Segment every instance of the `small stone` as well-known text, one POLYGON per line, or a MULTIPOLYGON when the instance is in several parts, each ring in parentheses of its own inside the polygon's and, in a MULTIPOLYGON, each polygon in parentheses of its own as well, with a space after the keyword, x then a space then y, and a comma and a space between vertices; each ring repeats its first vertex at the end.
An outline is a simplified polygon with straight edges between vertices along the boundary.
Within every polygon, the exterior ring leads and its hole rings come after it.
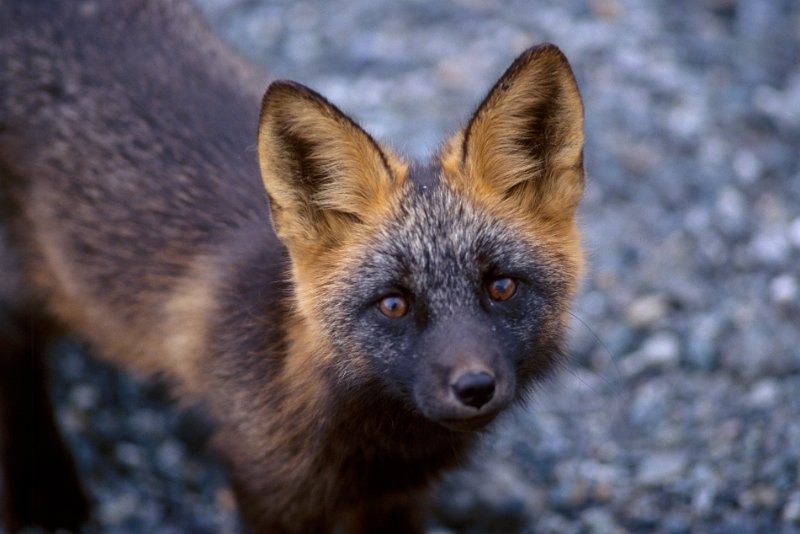
POLYGON ((684 219, 686 228, 692 233, 696 235, 702 235, 707 232, 708 232, 712 217, 710 210, 703 206, 696 206, 689 208, 684 219))
POLYGON ((683 517, 679 512, 669 513, 663 521, 663 528, 665 533, 672 534, 682 534, 692 532, 688 517, 683 517))
POLYGON ((594 460, 586 460, 578 464, 578 473, 584 478, 594 483, 612 483, 621 480, 623 476, 615 465, 598 462, 594 460))
POLYGON ((75 387, 70 394, 70 401, 79 409, 85 411, 90 410, 97 405, 98 394, 97 390, 92 386, 83 384, 75 387))
POLYGON ((760 485, 743 491, 737 498, 738 503, 744 510, 751 510, 756 508, 769 509, 774 507, 778 503, 779 496, 775 489, 764 485, 760 485))
POLYGON ((705 138, 700 141, 700 156, 703 162, 708 165, 720 165, 727 161, 730 148, 727 142, 715 136, 705 136, 705 138))
POLYGON ((87 419, 86 414, 73 409, 70 407, 60 407, 58 410, 58 420, 63 430, 68 433, 79 433, 84 432, 87 425, 87 419))
POLYGON ((754 489, 755 503, 762 508, 767 509, 774 509, 781 497, 776 489, 767 485, 761 484, 754 489))
POLYGON ((630 377, 638 375, 649 369, 660 369, 673 368, 679 363, 680 355, 680 343, 676 335, 669 332, 660 332, 646 339, 640 349, 628 355, 621 363, 621 370, 625 375, 630 377))
POLYGON ((139 499, 134 493, 126 493, 104 502, 100 505, 99 512, 100 519, 104 524, 111 525, 118 525, 135 514, 139 506, 139 499))
POLYGON ((789 255, 789 242, 786 235, 782 232, 776 229, 772 229, 760 233, 750 242, 750 250, 757 259, 768 264, 783 264, 789 255))
POLYGON ((669 303, 665 295, 661 294, 649 294, 638 298, 631 303, 627 308, 625 313, 627 321, 634 327, 639 328, 649 326, 653 324, 666 315, 669 309, 669 303))
POLYGON ((595 15, 603 19, 612 20, 617 19, 622 11, 622 9, 618 1, 614 0, 592 0, 589 4, 592 11, 595 15))
POLYGON ((781 113, 785 112, 785 105, 782 93, 773 87, 765 85, 760 85, 754 89, 752 100, 754 107, 761 112, 773 117, 778 117, 781 113))
POLYGON ((617 148, 621 160, 626 170, 632 173, 643 174, 651 172, 653 168, 659 165, 661 156, 660 152, 652 146, 641 143, 624 144, 617 148))
POLYGON ((747 401, 750 406, 757 408, 769 408, 775 405, 779 397, 780 391, 776 382, 772 379, 763 379, 755 384, 747 395, 747 401))
POLYGON ((716 203, 716 210, 719 216, 719 221, 724 228, 733 231, 737 230, 747 223, 746 212, 747 214, 747 203, 742 193, 737 189, 733 187, 725 187, 720 194, 716 203))
POLYGON ((118 443, 115 448, 115 457, 122 463, 131 467, 140 467, 143 463, 143 453, 139 447, 131 443, 118 443))
POLYGON ((789 240, 796 248, 800 249, 800 216, 792 221, 788 229, 787 236, 789 240))
POLYGON ((752 152, 746 150, 742 150, 735 155, 732 164, 733 170, 742 183, 748 184, 753 183, 759 177, 762 172, 762 164, 752 152))
POLYGON ((692 337, 687 341, 686 358, 687 363, 693 368, 708 372, 716 368, 719 360, 719 352, 715 344, 705 339, 696 337, 692 337))
POLYGON ((691 367, 705 371, 712 371, 718 364, 719 356, 718 339, 723 326, 722 319, 717 315, 705 315, 698 317, 692 317, 691 328, 686 343, 685 360, 691 367))
POLYGON ((623 531, 616 522, 610 512, 604 509, 595 507, 596 508, 590 508, 581 514, 581 520, 587 528, 587 532, 594 534, 610 534, 623 531))
POLYGON ((678 362, 680 350, 680 344, 676 335, 669 332, 662 332, 654 335, 646 340, 640 351, 642 357, 649 366, 664 367, 674 367, 678 362))
POLYGON ((796 525, 800 525, 800 491, 796 491, 790 495, 782 510, 781 517, 784 522, 796 525))
POLYGON ((687 98, 673 106, 667 116, 667 125, 672 132, 677 135, 684 138, 691 139, 699 133, 707 121, 706 111, 703 107, 701 102, 694 98, 687 98))
POLYGON ((692 502, 692 509, 699 515, 707 515, 713 508, 714 502, 716 495, 716 489, 712 486, 708 486, 701 488, 693 495, 692 502))
POLYGON ((131 415, 130 422, 130 426, 137 434, 145 435, 162 434, 164 423, 158 413, 148 409, 142 409, 131 415))
POLYGON ((655 421, 661 420, 666 414, 670 399, 670 390, 663 381, 656 381, 654 380, 645 382, 636 389, 634 397, 630 405, 630 416, 633 422, 640 425, 649 426, 655 421))
POLYGON ((156 451, 157 459, 160 467, 167 473, 174 473, 181 463, 184 456, 183 447, 177 442, 173 440, 168 440, 161 444, 156 451))
POLYGON ((666 452, 662 453, 655 453, 643 459, 639 466, 637 474, 637 481, 641 484, 647 486, 655 486, 667 483, 676 479, 682 475, 688 463, 688 460, 685 454, 678 452, 666 452))
POLYGON ((787 273, 775 277, 770 283, 769 288, 770 296, 773 302, 780 304, 787 304, 796 301, 800 288, 795 277, 787 273))

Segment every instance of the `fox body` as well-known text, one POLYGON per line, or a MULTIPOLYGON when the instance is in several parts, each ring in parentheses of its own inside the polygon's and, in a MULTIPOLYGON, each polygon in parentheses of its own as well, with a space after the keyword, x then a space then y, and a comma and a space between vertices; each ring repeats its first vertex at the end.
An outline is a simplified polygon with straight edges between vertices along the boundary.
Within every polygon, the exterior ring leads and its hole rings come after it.
POLYGON ((6 234, 3 249, 0 410, 6 525, 13 530, 27 524, 75 528, 85 518, 85 501, 55 428, 44 387, 20 387, 18 372, 40 377, 44 337, 68 329, 83 337, 101 355, 126 367, 167 377, 186 400, 204 405, 216 427, 214 445, 228 466, 244 522, 253 532, 412 531, 422 528, 420 502, 427 487, 443 469, 460 464, 477 436, 502 410, 519 401, 561 361, 565 320, 581 274, 582 256, 575 212, 583 191, 583 108, 566 58, 551 44, 533 48, 521 55, 493 87, 466 126, 425 163, 410 162, 379 143, 316 92, 292 82, 272 82, 258 107, 266 79, 219 41, 190 7, 174 0, 4 2, 0 7, 0 186, 6 234), (53 437, 44 444, 32 436, 44 432, 53 437), (34 420, 19 415, 21 409, 35 410, 34 420))

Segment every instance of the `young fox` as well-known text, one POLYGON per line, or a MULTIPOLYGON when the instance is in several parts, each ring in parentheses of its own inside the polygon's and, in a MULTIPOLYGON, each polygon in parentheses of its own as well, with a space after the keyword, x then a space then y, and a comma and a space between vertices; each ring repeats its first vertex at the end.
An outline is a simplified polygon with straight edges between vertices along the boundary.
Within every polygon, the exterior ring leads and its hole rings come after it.
POLYGON ((87 502, 55 426, 42 376, 46 340, 64 329, 77 333, 105 358, 136 370, 164 375, 188 401, 203 404, 216 426, 214 445, 228 466, 244 523, 252 532, 411 532, 423 529, 420 505, 427 487, 444 469, 460 464, 479 433, 501 412, 517 402, 560 362, 566 319, 583 264, 575 213, 584 187, 582 103, 569 63, 556 47, 544 44, 522 53, 493 87, 467 124, 426 163, 412 163, 378 142, 323 97, 302 85, 285 81, 271 83, 259 106, 262 77, 214 36, 191 8, 176 0, 16 1, 0 2, 0 174, 3 226, 0 296, 0 411, 5 525, 12 531, 28 525, 77 529, 86 518, 87 502))

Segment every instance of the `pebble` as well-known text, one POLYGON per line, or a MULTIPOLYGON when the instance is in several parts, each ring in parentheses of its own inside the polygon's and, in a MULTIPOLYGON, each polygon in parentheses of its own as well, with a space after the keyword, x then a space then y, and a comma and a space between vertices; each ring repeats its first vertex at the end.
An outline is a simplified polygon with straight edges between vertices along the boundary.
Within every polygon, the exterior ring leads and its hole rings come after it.
POLYGON ((758 485, 754 487, 746 489, 739 495, 737 500, 740 506, 745 509, 752 509, 756 508, 769 509, 774 508, 779 499, 779 495, 774 488, 763 485, 758 485))
POLYGON ((783 508, 781 516, 783 522, 800 526, 800 489, 791 494, 783 508))
POLYGON ((624 532, 608 510, 601 508, 590 508, 581 514, 581 519, 590 534, 614 534, 620 532, 624 532))
POLYGON ((71 403, 78 409, 82 411, 89 411, 96 405, 98 397, 98 392, 92 385, 82 384, 71 391, 71 403))
POLYGON ((638 483, 647 486, 663 485, 676 479, 683 474, 688 464, 688 458, 685 453, 679 452, 657 452, 649 455, 640 462, 636 477, 638 483))
POLYGON ((140 501, 136 494, 132 493, 123 493, 101 503, 98 512, 100 518, 105 524, 114 525, 122 523, 134 514, 140 505, 140 501))
POLYGON ((695 514, 702 516, 709 514, 713 509, 716 492, 715 488, 711 487, 702 487, 696 491, 692 499, 692 508, 695 514))
POLYGON ((779 304, 787 304, 797 301, 800 290, 797 280, 793 275, 785 273, 776 277, 770 282, 769 289, 771 300, 779 304))
POLYGON ((635 328, 640 328, 650 326, 666 316, 669 309, 669 302, 667 298, 664 294, 648 294, 640 297, 633 301, 628 307, 626 311, 626 319, 631 326, 635 328))
POLYGON ((732 165, 735 173, 742 183, 749 184, 755 182, 762 172, 762 164, 752 152, 746 150, 742 150, 735 155, 732 165))
POLYGON ((716 211, 719 217, 719 223, 722 227, 730 232, 739 232, 747 223, 747 203, 741 191, 736 188, 731 186, 726 186, 721 192, 716 204, 716 211))
POLYGON ((141 467, 144 461, 144 455, 139 446, 135 445, 136 444, 122 442, 116 445, 115 450, 115 457, 122 463, 133 468, 141 467))
POLYGON ((774 379, 766 378, 756 383, 747 395, 747 401, 749 405, 755 408, 770 408, 778 401, 780 393, 779 387, 774 379))
POLYGON ((655 380, 649 380, 640 385, 635 391, 635 395, 630 405, 630 414, 631 422, 642 426, 643 428, 650 429, 654 421, 662 420, 665 416, 666 411, 669 407, 668 403, 670 399, 670 388, 665 383, 655 380))
POLYGON ((787 259, 790 250, 788 238, 779 228, 771 228, 756 235, 750 246, 751 252, 756 259, 768 265, 783 265, 787 259))
POLYGON ((800 217, 795 218, 789 226, 788 233, 788 238, 793 245, 800 250, 800 217))
POLYGON ((157 459, 161 468, 168 473, 173 472, 179 467, 184 456, 183 446, 174 440, 170 439, 161 444, 156 451, 157 459))
POLYGON ((646 339, 639 350, 627 356, 623 363, 622 368, 627 376, 634 376, 651 369, 664 369, 674 367, 679 363, 680 355, 680 342, 676 335, 670 332, 659 332, 646 339))
POLYGON ((719 352, 715 343, 707 338, 693 336, 688 339, 685 356, 688 365, 694 368, 707 372, 714 370, 717 366, 719 358, 719 352))

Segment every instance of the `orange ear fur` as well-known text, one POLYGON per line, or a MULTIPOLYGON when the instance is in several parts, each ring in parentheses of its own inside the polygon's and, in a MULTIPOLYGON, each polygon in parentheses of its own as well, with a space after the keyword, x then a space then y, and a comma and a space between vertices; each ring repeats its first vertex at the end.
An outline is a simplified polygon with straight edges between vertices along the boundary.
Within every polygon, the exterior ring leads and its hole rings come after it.
POLYGON ((303 248, 332 245, 355 224, 369 221, 389 205, 392 194, 408 172, 403 161, 373 140, 364 130, 321 96, 308 88, 292 82, 278 81, 269 87, 263 99, 259 125, 258 151, 261 174, 270 199, 274 226, 279 236, 293 252, 303 248))
POLYGON ((584 182, 583 159, 583 108, 577 84, 567 60, 557 47, 548 44, 529 49, 514 62, 491 90, 471 119, 467 127, 446 144, 441 157, 445 173, 451 181, 508 212, 526 216, 534 215, 554 221, 571 219, 582 196, 584 182))

